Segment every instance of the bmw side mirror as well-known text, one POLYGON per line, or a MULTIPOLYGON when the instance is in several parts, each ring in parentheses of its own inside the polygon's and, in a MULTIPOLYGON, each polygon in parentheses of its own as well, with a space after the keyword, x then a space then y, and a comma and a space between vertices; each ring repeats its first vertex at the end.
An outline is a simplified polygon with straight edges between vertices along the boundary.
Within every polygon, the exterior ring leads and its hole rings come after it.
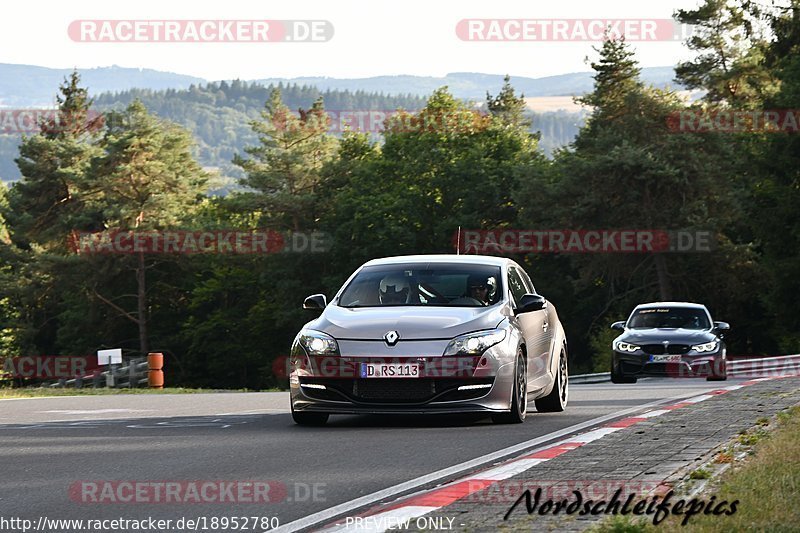
POLYGON ((547 300, 543 296, 534 294, 525 294, 521 299, 519 306, 516 311, 517 314, 535 311, 544 309, 547 305, 547 300))
POLYGON ((327 305, 326 298, 324 294, 315 294, 310 296, 305 299, 303 305, 303 309, 320 311, 324 309, 327 305))
POLYGON ((728 323, 724 322, 714 322, 714 329, 717 331, 726 331, 730 330, 730 326, 728 323))
POLYGON ((610 327, 613 330, 624 330, 625 325, 625 321, 618 321, 613 323, 612 323, 610 327))

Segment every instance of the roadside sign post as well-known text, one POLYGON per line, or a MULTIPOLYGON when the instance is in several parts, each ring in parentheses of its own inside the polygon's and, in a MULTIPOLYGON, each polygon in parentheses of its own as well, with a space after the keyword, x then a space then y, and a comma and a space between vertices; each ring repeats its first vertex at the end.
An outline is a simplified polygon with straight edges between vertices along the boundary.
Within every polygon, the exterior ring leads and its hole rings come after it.
POLYGON ((115 364, 120 364, 122 361, 122 349, 107 349, 97 351, 98 365, 108 365, 108 375, 106 381, 106 385, 109 387, 114 387, 115 383, 112 365, 115 364))

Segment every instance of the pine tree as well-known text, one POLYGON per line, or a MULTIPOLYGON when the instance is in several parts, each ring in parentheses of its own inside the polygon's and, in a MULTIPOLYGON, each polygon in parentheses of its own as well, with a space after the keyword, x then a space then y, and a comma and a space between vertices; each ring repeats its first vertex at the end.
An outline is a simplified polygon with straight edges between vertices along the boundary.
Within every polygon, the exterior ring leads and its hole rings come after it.
MULTIPOLYGON (((191 155, 192 139, 188 132, 172 124, 164 122, 149 114, 140 101, 134 101, 123 113, 113 112, 108 115, 108 126, 100 145, 104 153, 93 159, 89 177, 84 185, 92 191, 94 208, 101 213, 106 227, 122 230, 143 230, 172 229, 192 214, 202 198, 208 177, 191 155)), ((146 354, 149 350, 146 271, 147 267, 144 252, 136 254, 135 274, 137 289, 137 309, 134 314, 129 312, 95 290, 93 295, 138 325, 140 351, 146 354)))
POLYGON ((674 17, 680 22, 694 27, 694 33, 686 42, 688 48, 699 55, 693 60, 680 63, 676 68, 676 80, 690 89, 706 90, 704 100, 709 103, 726 105, 738 108, 756 107, 776 89, 771 73, 764 63, 767 41, 764 35, 763 14, 758 3, 747 0, 707 0, 695 10, 678 10, 674 17))
POLYGON ((244 148, 249 159, 236 154, 233 162, 247 173, 241 183, 254 191, 245 196, 255 210, 262 211, 269 223, 281 229, 288 227, 295 231, 300 231, 312 225, 317 211, 317 191, 323 178, 322 167, 333 158, 337 143, 336 139, 328 134, 329 116, 325 111, 322 99, 318 98, 309 109, 299 109, 297 116, 284 104, 280 89, 273 89, 261 115, 263 119, 250 122, 261 144, 244 148))
POLYGON ((92 101, 88 96, 87 89, 80 86, 80 77, 76 71, 60 86, 57 112, 54 118, 42 123, 38 134, 24 138, 19 148, 20 156, 15 160, 23 177, 13 188, 10 194, 8 218, 14 230, 15 240, 24 246, 33 241, 51 250, 66 250, 67 235, 81 216, 82 200, 79 185, 88 169, 91 159, 97 152, 96 144, 102 121, 101 117, 93 117, 91 109, 92 101))
POLYGON ((518 128, 522 128, 529 129, 531 121, 524 116, 526 105, 523 95, 517 96, 510 81, 510 75, 504 76, 504 83, 500 91, 497 96, 492 97, 488 91, 486 97, 486 106, 489 113, 498 118, 502 124, 518 128))

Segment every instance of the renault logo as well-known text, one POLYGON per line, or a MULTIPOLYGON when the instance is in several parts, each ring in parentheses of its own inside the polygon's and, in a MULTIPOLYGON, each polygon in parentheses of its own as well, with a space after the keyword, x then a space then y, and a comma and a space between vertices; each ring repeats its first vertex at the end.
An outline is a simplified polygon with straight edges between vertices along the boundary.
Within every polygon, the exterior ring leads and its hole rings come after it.
POLYGON ((388 346, 393 346, 397 343, 399 339, 399 335, 397 331, 389 331, 383 337, 388 346))

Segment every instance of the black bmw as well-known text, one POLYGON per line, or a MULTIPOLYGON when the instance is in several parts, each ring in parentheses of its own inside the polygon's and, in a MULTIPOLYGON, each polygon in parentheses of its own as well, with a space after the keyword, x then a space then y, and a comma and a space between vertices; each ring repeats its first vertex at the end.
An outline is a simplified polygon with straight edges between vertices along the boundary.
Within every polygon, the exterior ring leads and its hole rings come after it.
POLYGON ((638 377, 651 376, 664 376, 679 377, 704 376, 711 381, 721 381, 727 379, 726 349, 722 334, 731 327, 725 322, 713 322, 708 309, 702 304, 682 302, 656 302, 638 305, 626 321, 615 322, 610 328, 623 331, 612 343, 611 379, 613 383, 635 383, 638 377))

